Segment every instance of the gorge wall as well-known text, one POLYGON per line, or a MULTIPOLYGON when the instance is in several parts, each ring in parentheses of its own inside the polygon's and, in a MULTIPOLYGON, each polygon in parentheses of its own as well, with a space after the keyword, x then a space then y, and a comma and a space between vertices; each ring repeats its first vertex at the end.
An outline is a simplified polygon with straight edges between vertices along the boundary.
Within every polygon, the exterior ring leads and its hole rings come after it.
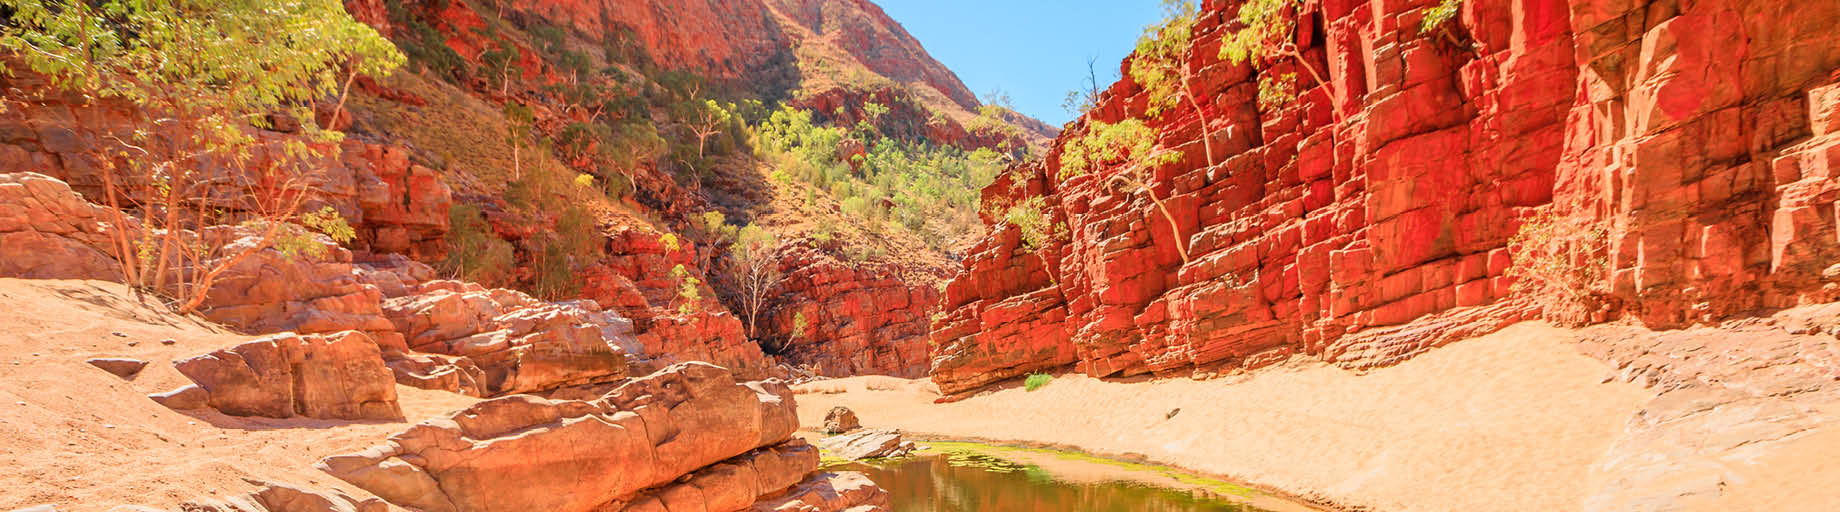
POLYGON ((933 330, 933 373, 943 392, 957 393, 1033 371, 1070 365, 1093 376, 1207 374, 1306 354, 1354 369, 1396 362, 1439 344, 1540 315, 1572 323, 1627 319, 1663 329, 1835 298, 1832 265, 1840 251, 1834 206, 1840 143, 1840 37, 1825 28, 1840 20, 1840 4, 1777 1, 1467 0, 1444 28, 1421 31, 1421 19, 1435 1, 1306 0, 1295 13, 1295 42, 1312 67, 1327 71, 1328 84, 1315 84, 1288 58, 1260 71, 1216 59, 1223 31, 1237 29, 1238 1, 1204 1, 1189 58, 1198 75, 1187 84, 1201 100, 1202 115, 1185 105, 1150 120, 1161 145, 1182 152, 1181 161, 1154 170, 1153 187, 1175 218, 1174 232, 1147 196, 1105 185, 1126 168, 1115 161, 1079 178, 1059 179, 1061 151, 1094 123, 1146 117, 1147 94, 1128 78, 1113 85, 1087 115, 1071 126, 1042 164, 1019 167, 984 191, 987 206, 1039 197, 1066 234, 1037 251, 1022 250, 1019 230, 986 213, 991 228, 948 288, 933 330), (1548 218, 1561 229, 1554 246, 1571 267, 1594 268, 1575 301, 1517 292, 1507 270, 1516 260, 1509 243, 1530 220, 1548 218), (1259 106, 1259 73, 1297 73, 1302 87, 1298 99, 1268 111, 1259 106), (1215 160, 1209 163, 1202 137, 1210 138, 1215 160), (1186 263, 1177 250, 1178 236, 1191 256, 1186 263))

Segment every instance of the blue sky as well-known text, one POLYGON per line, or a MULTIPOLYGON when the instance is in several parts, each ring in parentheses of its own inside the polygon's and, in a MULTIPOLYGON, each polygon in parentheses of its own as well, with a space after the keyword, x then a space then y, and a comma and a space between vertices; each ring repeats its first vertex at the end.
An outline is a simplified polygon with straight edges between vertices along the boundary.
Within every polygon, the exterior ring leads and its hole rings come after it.
POLYGON ((1019 111, 1058 126, 1072 117, 1060 107, 1067 91, 1082 87, 1087 73, 1087 59, 1096 55, 1101 90, 1117 79, 1120 60, 1129 53, 1142 29, 1161 14, 1157 0, 876 0, 886 12, 920 40, 931 55, 957 73, 969 88, 981 96, 998 87, 1010 95, 1019 111))

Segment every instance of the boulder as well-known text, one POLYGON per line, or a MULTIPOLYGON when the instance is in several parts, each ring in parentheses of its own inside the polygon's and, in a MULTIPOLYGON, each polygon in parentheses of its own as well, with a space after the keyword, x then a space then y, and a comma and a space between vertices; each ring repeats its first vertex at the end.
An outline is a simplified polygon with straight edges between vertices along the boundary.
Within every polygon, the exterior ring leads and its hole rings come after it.
POLYGON ((788 470, 764 470, 788 464, 814 470, 817 459, 798 443, 785 444, 797 427, 791 390, 775 382, 737 383, 728 370, 704 363, 684 363, 626 382, 596 400, 551 400, 524 394, 488 400, 456 413, 421 423, 364 452, 325 458, 318 467, 397 505, 429 511, 524 511, 585 512, 612 505, 614 510, 642 498, 641 493, 715 466, 690 481, 721 482, 740 474, 754 474, 757 484, 733 484, 735 490, 750 489, 756 497, 763 482, 779 482, 788 470), (753 472, 721 469, 724 462, 753 472))
POLYGON ((862 427, 855 413, 847 407, 841 406, 835 406, 826 415, 822 429, 823 433, 832 435, 845 433, 862 427))
POLYGON ((418 292, 383 301, 382 311, 413 351, 442 355, 430 357, 409 355, 393 358, 391 365, 405 383, 490 396, 541 391, 612 381, 627 376, 626 345, 631 344, 631 323, 617 314, 602 310, 592 301, 548 303, 514 290, 486 289, 476 284, 433 280, 418 286, 418 292))
POLYGON ((864 474, 856 472, 831 472, 813 475, 783 496, 754 504, 749 510, 755 512, 883 512, 889 510, 889 493, 877 485, 864 474))
POLYGON ((353 420, 402 420, 395 390, 395 381, 376 344, 369 336, 357 331, 331 335, 303 335, 284 333, 248 342, 229 348, 174 362, 177 369, 207 393, 209 406, 229 415, 286 418, 298 416, 313 418, 353 420))
POLYGON ((262 488, 248 494, 222 499, 208 499, 189 502, 180 507, 186 512, 388 512, 389 506, 384 502, 374 498, 360 500, 337 490, 313 490, 289 485, 245 479, 262 488))
POLYGON ((819 447, 833 457, 849 460, 856 460, 874 458, 891 458, 902 457, 910 454, 917 448, 914 443, 904 441, 899 433, 893 430, 871 429, 854 433, 835 436, 818 441, 819 447))
MULTIPOLYGON (((0 174, 0 277, 43 279, 84 279, 119 280, 121 275, 119 266, 112 256, 112 234, 117 228, 112 210, 89 202, 63 182, 46 175, 28 172, 0 174)), ((132 219, 124 219, 132 231, 139 231, 132 219)))
POLYGON ((190 384, 170 391, 148 395, 149 398, 163 406, 176 410, 189 410, 200 409, 210 406, 211 395, 198 385, 190 384))
POLYGON ((144 361, 124 358, 93 358, 85 362, 124 379, 131 379, 135 376, 148 364, 144 361))

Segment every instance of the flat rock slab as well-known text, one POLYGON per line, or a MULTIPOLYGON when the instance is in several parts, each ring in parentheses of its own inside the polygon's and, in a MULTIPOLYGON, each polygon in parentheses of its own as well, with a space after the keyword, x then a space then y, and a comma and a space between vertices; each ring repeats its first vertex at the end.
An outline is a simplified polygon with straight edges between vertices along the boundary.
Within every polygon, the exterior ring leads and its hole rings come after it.
POLYGON ((99 368, 124 379, 132 379, 145 368, 147 362, 139 360, 123 358, 95 358, 85 361, 91 365, 99 368))
POLYGON ((849 460, 857 460, 871 458, 889 458, 905 456, 915 449, 914 443, 904 441, 899 433, 893 430, 873 429, 822 439, 818 443, 821 449, 832 456, 849 460))

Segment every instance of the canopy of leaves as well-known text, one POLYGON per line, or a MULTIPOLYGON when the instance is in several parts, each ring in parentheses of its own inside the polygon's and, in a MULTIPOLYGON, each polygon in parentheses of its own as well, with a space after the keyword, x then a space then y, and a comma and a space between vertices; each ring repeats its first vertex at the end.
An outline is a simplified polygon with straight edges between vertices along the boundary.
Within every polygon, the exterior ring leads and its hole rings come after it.
POLYGON ((1460 10, 1462 0, 1442 0, 1439 4, 1426 9, 1419 28, 1421 34, 1428 34, 1438 29, 1454 19, 1460 10))
POLYGON ((309 109, 315 100, 337 95, 348 71, 382 76, 405 61, 394 45, 371 28, 351 18, 339 0, 111 0, 72 2, 49 0, 0 0, 0 12, 11 12, 11 19, 0 25, 0 48, 15 55, 31 70, 48 76, 61 88, 133 102, 142 108, 177 117, 210 141, 202 146, 220 150, 250 141, 242 128, 266 113, 285 112, 300 120, 306 133, 325 140, 337 140, 338 134, 319 130, 309 109))
POLYGON ((1193 0, 1162 0, 1163 18, 1160 23, 1148 26, 1138 40, 1130 65, 1130 74, 1134 81, 1144 87, 1149 98, 1148 113, 1154 116, 1177 106, 1183 98, 1185 54, 1191 45, 1197 10, 1193 0))
POLYGON ((1141 120, 1129 119, 1116 123, 1095 122, 1089 125, 1087 133, 1066 143, 1061 154, 1059 178, 1066 179, 1093 172, 1099 166, 1112 163, 1122 163, 1133 168, 1150 168, 1171 163, 1180 158, 1180 153, 1156 150, 1156 132, 1141 120))
POLYGON ((1301 5, 1301 0, 1248 0, 1240 6, 1236 17, 1239 27, 1225 35, 1219 56, 1235 64, 1251 63, 1256 66, 1263 66, 1265 61, 1275 56, 1278 50, 1296 44, 1291 40, 1294 36, 1295 22, 1285 15, 1287 10, 1301 5))

